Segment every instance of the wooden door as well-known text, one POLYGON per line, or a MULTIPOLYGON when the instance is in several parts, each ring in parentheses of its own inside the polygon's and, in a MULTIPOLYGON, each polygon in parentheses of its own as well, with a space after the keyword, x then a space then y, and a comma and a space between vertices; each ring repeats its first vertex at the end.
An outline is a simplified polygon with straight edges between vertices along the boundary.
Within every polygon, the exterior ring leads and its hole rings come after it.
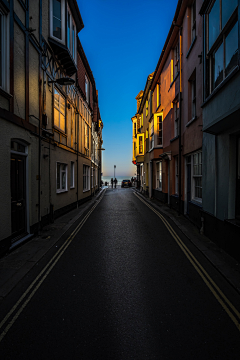
POLYGON ((26 159, 24 156, 13 154, 11 156, 11 220, 12 238, 18 237, 26 232, 26 159))

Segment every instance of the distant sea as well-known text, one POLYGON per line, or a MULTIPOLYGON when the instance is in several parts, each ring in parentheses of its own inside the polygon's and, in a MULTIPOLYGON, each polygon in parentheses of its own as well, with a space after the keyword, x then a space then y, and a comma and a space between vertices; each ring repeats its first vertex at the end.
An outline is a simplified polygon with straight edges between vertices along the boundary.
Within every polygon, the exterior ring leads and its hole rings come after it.
MULTIPOLYGON (((116 176, 116 177, 118 181, 118 185, 120 185, 123 180, 131 180, 131 176, 116 176)), ((105 182, 106 182, 110 183, 108 184, 111 185, 111 179, 113 176, 112 177, 110 176, 111 177, 106 176, 102 176, 102 180, 105 186, 105 182)))

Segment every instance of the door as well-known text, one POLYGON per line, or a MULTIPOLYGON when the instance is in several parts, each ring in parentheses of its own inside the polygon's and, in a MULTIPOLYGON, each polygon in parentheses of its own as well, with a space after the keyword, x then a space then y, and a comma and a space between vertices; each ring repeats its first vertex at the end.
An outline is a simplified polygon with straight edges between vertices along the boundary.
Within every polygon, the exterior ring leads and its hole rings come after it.
POLYGON ((240 136, 237 140, 237 175, 236 192, 236 219, 240 220, 240 136))
POLYGON ((26 231, 26 160, 25 156, 23 156, 16 154, 11 154, 11 222, 12 238, 21 237, 26 231))
POLYGON ((189 203, 191 200, 191 156, 188 156, 187 159, 187 214, 189 214, 189 203))

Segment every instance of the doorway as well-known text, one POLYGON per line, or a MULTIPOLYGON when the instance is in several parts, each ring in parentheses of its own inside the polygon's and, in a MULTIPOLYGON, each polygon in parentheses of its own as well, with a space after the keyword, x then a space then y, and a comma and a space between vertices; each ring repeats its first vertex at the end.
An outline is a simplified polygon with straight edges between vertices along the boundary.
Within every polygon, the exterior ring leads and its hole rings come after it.
POLYGON ((189 214, 189 203, 191 200, 191 156, 187 156, 187 164, 186 162, 187 170, 187 214, 189 214))
POLYGON ((27 232, 26 204, 26 161, 25 146, 15 141, 12 141, 11 144, 12 149, 11 154, 11 233, 12 243, 18 240, 19 238, 24 236, 27 232))
POLYGON ((235 216, 237 220, 240 220, 240 137, 238 137, 237 140, 237 171, 236 188, 236 214, 235 216))

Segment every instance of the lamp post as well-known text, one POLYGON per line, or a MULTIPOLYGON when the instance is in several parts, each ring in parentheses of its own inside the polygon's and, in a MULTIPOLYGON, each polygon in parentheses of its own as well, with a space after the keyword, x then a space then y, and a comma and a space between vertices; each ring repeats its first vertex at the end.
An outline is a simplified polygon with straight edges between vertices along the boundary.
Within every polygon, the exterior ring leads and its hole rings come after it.
POLYGON ((115 179, 115 173, 116 165, 114 165, 114 181, 115 179))

